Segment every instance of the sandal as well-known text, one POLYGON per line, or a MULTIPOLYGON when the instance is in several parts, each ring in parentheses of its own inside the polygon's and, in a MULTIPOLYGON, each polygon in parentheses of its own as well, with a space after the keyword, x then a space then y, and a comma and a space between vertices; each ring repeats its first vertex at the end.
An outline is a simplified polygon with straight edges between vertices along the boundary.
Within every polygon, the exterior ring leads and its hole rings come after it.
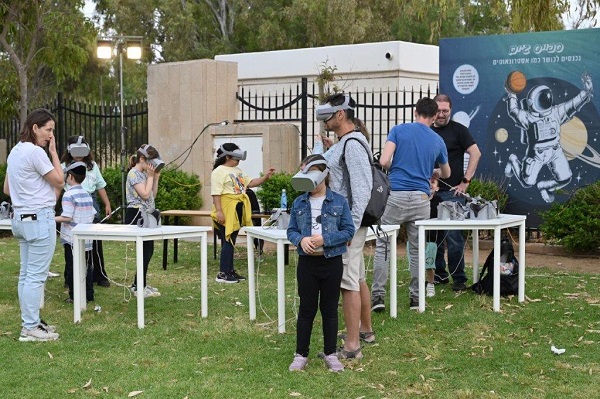
MULTIPOLYGON (((368 332, 359 332, 359 337, 362 342, 369 343, 375 343, 375 334, 372 330, 368 332)), ((344 333, 343 334, 339 334, 338 337, 340 340, 344 341, 347 339, 347 335, 348 334, 344 333)))
POLYGON ((363 355, 360 347, 353 351, 344 350, 342 346, 338 351, 337 354, 338 358, 343 359, 348 359, 352 360, 353 359, 358 360, 362 359, 363 355))

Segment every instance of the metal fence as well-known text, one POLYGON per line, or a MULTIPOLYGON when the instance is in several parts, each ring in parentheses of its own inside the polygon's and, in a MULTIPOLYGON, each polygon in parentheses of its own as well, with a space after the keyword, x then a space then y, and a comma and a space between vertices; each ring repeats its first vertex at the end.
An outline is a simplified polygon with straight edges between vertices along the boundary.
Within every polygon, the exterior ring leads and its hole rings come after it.
MULTIPOLYGON (((321 132, 322 126, 315 118, 314 108, 319 102, 318 90, 315 84, 308 84, 307 78, 303 78, 298 84, 289 86, 280 91, 274 92, 254 90, 240 85, 237 96, 240 103, 239 119, 235 122, 287 122, 300 124, 302 156, 304 158, 314 145, 315 136, 321 132)), ((410 91, 394 91, 374 90, 352 91, 348 92, 356 102, 356 116, 364 122, 371 134, 370 144, 374 153, 380 151, 385 142, 390 129, 397 124, 413 121, 416 102, 423 97, 434 97, 437 93, 437 88, 428 87, 410 91)))
MULTIPOLYGON (((65 98, 60 92, 53 101, 46 103, 43 107, 50 110, 55 116, 57 121, 55 135, 60 156, 64 150, 69 136, 78 135, 83 135, 92 148, 96 161, 101 168, 112 167, 120 165, 121 145, 121 118, 119 101, 96 103, 86 102, 65 98)), ((124 101, 125 150, 125 154, 134 154, 141 144, 148 142, 148 109, 147 100, 124 101)), ((19 141, 19 119, 0 121, 0 139, 6 139, 9 151, 19 141)))

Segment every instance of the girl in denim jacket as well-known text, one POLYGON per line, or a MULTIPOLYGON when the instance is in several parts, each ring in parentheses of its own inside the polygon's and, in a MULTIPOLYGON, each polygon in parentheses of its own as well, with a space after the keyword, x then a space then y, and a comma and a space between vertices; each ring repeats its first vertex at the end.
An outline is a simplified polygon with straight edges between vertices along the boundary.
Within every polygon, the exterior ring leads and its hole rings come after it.
POLYGON ((289 368, 290 371, 303 370, 308 361, 309 347, 314 318, 319 307, 322 315, 324 342, 324 352, 321 356, 330 370, 337 372, 343 370, 343 365, 339 362, 336 352, 336 346, 338 326, 338 306, 343 268, 342 256, 355 231, 350 209, 346 199, 328 188, 328 171, 325 159, 320 155, 309 155, 302 163, 302 171, 296 175, 314 181, 314 188, 309 192, 300 195, 293 203, 287 235, 290 242, 297 247, 299 255, 297 270, 298 292, 300 299, 297 324, 297 341, 295 357, 289 368))

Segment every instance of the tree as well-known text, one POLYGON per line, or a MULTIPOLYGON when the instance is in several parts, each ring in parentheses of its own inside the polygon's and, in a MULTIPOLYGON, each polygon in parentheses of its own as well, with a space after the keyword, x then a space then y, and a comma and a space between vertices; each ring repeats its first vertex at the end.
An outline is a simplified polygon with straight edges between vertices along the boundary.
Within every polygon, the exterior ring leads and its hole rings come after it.
POLYGON ((4 111, 14 109, 16 104, 21 123, 24 123, 30 102, 42 102, 43 96, 49 92, 55 92, 57 87, 69 79, 77 80, 89 56, 90 43, 96 35, 92 24, 85 19, 81 11, 83 0, 64 0, 57 2, 46 0, 10 0, 0 3, 0 44, 1 48, 0 59, 1 69, 9 72, 8 62, 12 67, 12 73, 8 73, 0 86, 3 93, 18 94, 18 101, 12 96, 4 102, 4 111), (11 92, 10 86, 19 88, 11 92))

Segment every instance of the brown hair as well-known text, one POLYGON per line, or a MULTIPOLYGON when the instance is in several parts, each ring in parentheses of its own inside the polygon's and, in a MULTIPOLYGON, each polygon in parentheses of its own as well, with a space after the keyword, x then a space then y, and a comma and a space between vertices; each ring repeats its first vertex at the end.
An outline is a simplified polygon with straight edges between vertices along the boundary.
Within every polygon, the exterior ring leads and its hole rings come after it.
POLYGON ((142 158, 146 159, 154 159, 160 157, 159 152, 152 146, 148 144, 142 144, 135 155, 130 156, 129 161, 129 165, 128 170, 136 166, 140 162, 142 158), (148 155, 148 157, 141 152, 140 149, 146 146, 145 150, 148 155))
POLYGON ((35 109, 29 113, 21 130, 20 135, 20 142, 30 142, 34 144, 37 144, 36 135, 33 130, 33 126, 36 125, 40 128, 44 126, 51 120, 55 122, 56 120, 54 116, 51 112, 43 108, 35 109))

